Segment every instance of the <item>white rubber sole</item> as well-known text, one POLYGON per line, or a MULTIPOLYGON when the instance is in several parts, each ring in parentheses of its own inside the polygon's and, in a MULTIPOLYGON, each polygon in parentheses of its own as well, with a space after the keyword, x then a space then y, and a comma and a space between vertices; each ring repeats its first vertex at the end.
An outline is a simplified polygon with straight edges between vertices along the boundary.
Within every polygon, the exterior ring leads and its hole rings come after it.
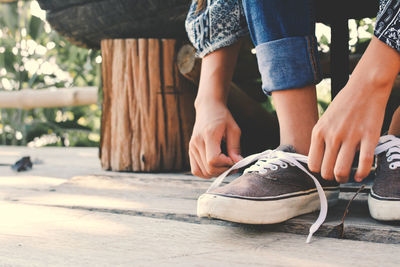
MULTIPOLYGON (((197 213, 198 217, 206 217, 219 219, 233 222, 251 224, 270 224, 279 223, 300 215, 316 211, 320 209, 320 203, 318 193, 310 191, 300 195, 288 196, 284 198, 271 200, 254 200, 230 197, 206 193, 200 196, 198 200, 197 213)), ((326 190, 325 194, 327 198, 329 206, 336 204, 338 200, 339 193, 339 189, 335 190, 326 190)))
POLYGON ((386 221, 400 221, 400 201, 392 200, 378 199, 370 195, 374 192, 371 191, 371 193, 368 197, 368 203, 369 209, 371 216, 372 217, 377 220, 386 221))

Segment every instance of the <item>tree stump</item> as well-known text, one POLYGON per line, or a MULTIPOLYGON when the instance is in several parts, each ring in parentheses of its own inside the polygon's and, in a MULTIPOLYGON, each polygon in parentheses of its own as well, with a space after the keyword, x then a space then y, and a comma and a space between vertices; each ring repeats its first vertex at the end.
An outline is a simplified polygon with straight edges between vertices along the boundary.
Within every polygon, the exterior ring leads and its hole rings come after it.
POLYGON ((195 118, 194 107, 195 91, 192 84, 180 75, 176 63, 176 53, 179 48, 175 39, 106 39, 101 42, 101 46, 103 61, 102 67, 103 77, 103 108, 101 134, 100 156, 103 169, 117 171, 164 171, 189 170, 188 146, 195 118))

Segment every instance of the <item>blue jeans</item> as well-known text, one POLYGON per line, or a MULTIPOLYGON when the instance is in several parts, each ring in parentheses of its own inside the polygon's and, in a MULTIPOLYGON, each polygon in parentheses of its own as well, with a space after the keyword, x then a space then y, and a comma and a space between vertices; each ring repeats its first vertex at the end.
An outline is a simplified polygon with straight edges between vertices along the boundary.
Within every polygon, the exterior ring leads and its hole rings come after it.
POLYGON ((315 25, 313 0, 242 0, 243 6, 251 37, 256 48, 256 53, 259 69, 262 79, 262 88, 265 93, 270 94, 274 91, 305 87, 305 86, 317 84, 321 79, 320 63, 318 57, 317 42, 315 36, 315 25))

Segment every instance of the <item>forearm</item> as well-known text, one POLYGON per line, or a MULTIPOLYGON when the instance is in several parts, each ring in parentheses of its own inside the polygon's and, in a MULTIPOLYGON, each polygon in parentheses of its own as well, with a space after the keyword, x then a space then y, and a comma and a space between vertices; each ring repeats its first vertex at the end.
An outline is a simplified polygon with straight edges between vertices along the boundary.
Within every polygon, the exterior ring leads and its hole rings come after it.
POLYGON ((195 103, 196 108, 204 102, 215 101, 226 104, 232 79, 236 64, 239 51, 240 50, 241 42, 239 41, 232 45, 215 51, 203 58, 202 63, 200 82, 198 92, 195 103))
POLYGON ((373 37, 367 49, 362 58, 353 72, 350 79, 349 84, 354 84, 349 88, 360 88, 359 92, 354 92, 361 94, 371 94, 378 98, 383 98, 387 99, 389 97, 394 81, 400 70, 400 56, 399 52, 390 47, 375 37, 373 37), (370 85, 368 86, 362 86, 364 85, 370 85))

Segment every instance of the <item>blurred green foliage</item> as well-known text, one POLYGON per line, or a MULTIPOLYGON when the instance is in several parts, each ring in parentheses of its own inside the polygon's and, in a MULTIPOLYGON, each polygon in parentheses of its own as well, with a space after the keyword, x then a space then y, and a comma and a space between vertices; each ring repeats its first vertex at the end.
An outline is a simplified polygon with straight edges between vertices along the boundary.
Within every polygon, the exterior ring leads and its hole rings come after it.
MULTIPOLYGON (((349 50, 350 54, 355 54, 362 55, 366 49, 373 35, 375 26, 376 20, 375 18, 365 18, 358 20, 350 19, 348 25, 349 23, 349 50)), ((330 30, 328 26, 318 23, 316 33, 318 41, 319 47, 318 46, 320 58, 329 58, 330 46, 330 30)), ((330 80, 324 80, 319 84, 317 86, 318 102, 320 115, 322 115, 329 105, 331 101, 330 80)))
MULTIPOLYGON (((55 32, 45 20, 32 14, 41 12, 36 1, 19 1, 0 4, 0 90, 14 91, 29 88, 34 89, 88 86, 100 86, 100 66, 101 58, 99 52, 77 47, 55 32)), ((98 105, 58 108, 38 108, 28 111, 17 109, 0 109, 0 145, 33 145, 40 146, 45 145, 68 146, 98 146, 99 138, 100 118, 101 112, 98 105)))

